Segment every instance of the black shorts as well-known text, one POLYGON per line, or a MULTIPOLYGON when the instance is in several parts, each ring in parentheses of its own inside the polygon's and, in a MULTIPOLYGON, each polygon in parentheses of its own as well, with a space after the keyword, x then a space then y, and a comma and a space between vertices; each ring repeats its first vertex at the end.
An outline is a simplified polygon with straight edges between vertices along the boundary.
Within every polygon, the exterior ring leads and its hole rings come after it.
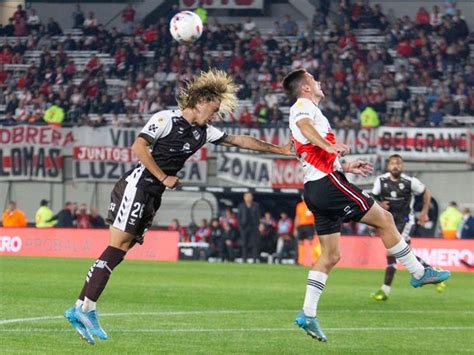
POLYGON ((415 225, 414 218, 410 219, 410 218, 400 220, 396 218, 395 219, 395 223, 398 231, 401 235, 404 240, 408 242, 410 239, 415 229, 415 225))
POLYGON ((342 223, 348 221, 359 221, 369 210, 375 201, 366 193, 356 186, 348 182, 344 174, 340 172, 333 172, 323 178, 318 180, 306 182, 304 186, 304 199, 308 207, 313 213, 315 217, 315 227, 318 234, 323 235, 335 233, 340 233, 342 223))
POLYGON ((161 204, 161 194, 155 195, 145 191, 144 189, 128 182, 122 178, 117 182, 112 191, 111 196, 111 202, 109 206, 108 215, 105 221, 112 226, 127 233, 134 235, 136 240, 139 244, 143 244, 143 236, 145 232, 151 226, 155 214, 161 204))
POLYGON ((313 225, 312 224, 308 224, 306 225, 302 225, 297 227, 297 236, 298 240, 311 239, 312 239, 315 233, 315 229, 313 225))

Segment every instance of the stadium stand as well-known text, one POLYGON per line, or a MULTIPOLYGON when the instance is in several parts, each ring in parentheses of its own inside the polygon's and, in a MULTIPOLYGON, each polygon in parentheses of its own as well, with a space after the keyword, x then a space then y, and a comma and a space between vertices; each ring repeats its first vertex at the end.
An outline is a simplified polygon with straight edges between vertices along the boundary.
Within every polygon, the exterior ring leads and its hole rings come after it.
POLYGON ((245 24, 235 23, 220 24, 215 18, 210 21, 201 39, 191 46, 183 46, 173 42, 168 32, 168 16, 161 17, 157 23, 146 28, 140 23, 135 23, 133 35, 126 35, 115 28, 107 29, 100 25, 62 30, 54 20, 24 27, 20 15, 15 15, 7 25, 0 27, 0 88, 0 123, 6 126, 23 123, 44 124, 44 111, 55 102, 65 111, 64 126, 93 125, 141 126, 147 115, 175 104, 174 97, 177 86, 198 70, 216 67, 231 72, 240 87, 241 105, 235 115, 224 120, 253 126, 285 124, 289 105, 281 90, 280 84, 283 74, 291 68, 304 67, 316 75, 323 83, 328 96, 323 108, 335 128, 358 128, 360 112, 369 105, 376 110, 383 125, 396 126, 456 126, 473 124, 474 104, 472 59, 474 55, 474 42, 460 10, 454 15, 444 15, 439 22, 425 23, 421 13, 414 20, 406 16, 389 22, 379 5, 360 5, 356 3, 349 8, 341 6, 326 19, 316 12, 312 24, 298 30, 296 36, 283 36, 287 19, 279 27, 246 29, 245 24))

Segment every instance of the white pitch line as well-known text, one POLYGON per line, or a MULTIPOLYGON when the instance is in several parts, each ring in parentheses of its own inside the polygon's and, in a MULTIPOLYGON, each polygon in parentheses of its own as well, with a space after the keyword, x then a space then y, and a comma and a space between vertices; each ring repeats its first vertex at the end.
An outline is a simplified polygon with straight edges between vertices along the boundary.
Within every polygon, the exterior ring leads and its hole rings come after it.
MULTIPOLYGON (((295 313, 295 310, 206 310, 202 311, 174 311, 152 312, 138 312, 116 313, 103 313, 99 314, 104 317, 150 316, 174 316, 202 315, 219 314, 241 314, 264 313, 295 313)), ((474 311, 470 311, 460 310, 458 311, 442 310, 374 310, 321 310, 320 313, 362 313, 385 314, 451 314, 455 313, 470 314, 474 313, 474 311)), ((11 319, 0 320, 0 325, 41 321, 63 319, 63 316, 43 316, 39 317, 35 317, 11 319)))
MULTIPOLYGON (((193 333, 216 332, 279 332, 296 331, 300 329, 294 327, 292 328, 220 328, 174 329, 112 329, 108 331, 111 333, 193 333)), ((449 331, 474 330, 474 326, 468 326, 464 327, 458 326, 445 326, 441 327, 408 327, 357 327, 335 328, 325 328, 325 331, 330 332, 336 332, 381 331, 404 331, 408 330, 423 331, 449 331)), ((69 332, 71 330, 63 329, 58 330, 54 329, 27 328, 22 328, 18 329, 0 329, 0 333, 24 333, 29 332, 46 333, 69 332)))

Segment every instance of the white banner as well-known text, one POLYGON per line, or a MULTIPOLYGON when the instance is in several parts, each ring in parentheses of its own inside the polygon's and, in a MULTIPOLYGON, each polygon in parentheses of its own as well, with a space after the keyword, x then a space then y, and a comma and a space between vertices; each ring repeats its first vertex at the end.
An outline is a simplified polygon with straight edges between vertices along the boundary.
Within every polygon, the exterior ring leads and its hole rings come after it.
POLYGON ((271 187, 272 167, 272 161, 268 159, 260 158, 250 155, 234 153, 222 153, 218 155, 217 164, 217 177, 231 182, 250 187, 271 187))
POLYGON ((262 0, 207 0, 203 1, 199 0, 180 0, 179 5, 180 9, 193 9, 197 8, 202 1, 204 8, 211 9, 263 9, 264 1, 262 0))
POLYGON ((408 128, 386 127, 379 127, 378 131, 377 148, 377 153, 385 157, 392 154, 400 154, 404 159, 437 161, 438 160, 461 161, 469 161, 469 142, 470 138, 468 129, 464 128, 408 128))

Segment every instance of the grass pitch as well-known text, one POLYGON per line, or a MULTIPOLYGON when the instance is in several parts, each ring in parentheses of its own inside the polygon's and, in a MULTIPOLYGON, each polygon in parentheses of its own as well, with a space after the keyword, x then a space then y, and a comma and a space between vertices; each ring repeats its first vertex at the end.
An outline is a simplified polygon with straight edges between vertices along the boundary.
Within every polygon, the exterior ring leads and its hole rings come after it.
POLYGON ((109 335, 109 341, 98 341, 97 346, 91 346, 81 340, 61 314, 75 301, 92 260, 0 257, 0 347, 2 353, 98 353, 243 354, 376 353, 380 354, 433 353, 454 354, 474 352, 474 274, 455 273, 448 282, 447 290, 439 295, 432 285, 413 290, 408 283, 409 278, 406 272, 397 272, 390 300, 377 304, 367 297, 382 284, 383 271, 338 269, 333 271, 321 300, 318 313, 330 342, 323 344, 312 339, 293 324, 295 315, 302 306, 307 274, 307 268, 278 265, 262 265, 214 264, 195 262, 166 263, 126 261, 115 270, 99 303, 102 325, 109 335))

